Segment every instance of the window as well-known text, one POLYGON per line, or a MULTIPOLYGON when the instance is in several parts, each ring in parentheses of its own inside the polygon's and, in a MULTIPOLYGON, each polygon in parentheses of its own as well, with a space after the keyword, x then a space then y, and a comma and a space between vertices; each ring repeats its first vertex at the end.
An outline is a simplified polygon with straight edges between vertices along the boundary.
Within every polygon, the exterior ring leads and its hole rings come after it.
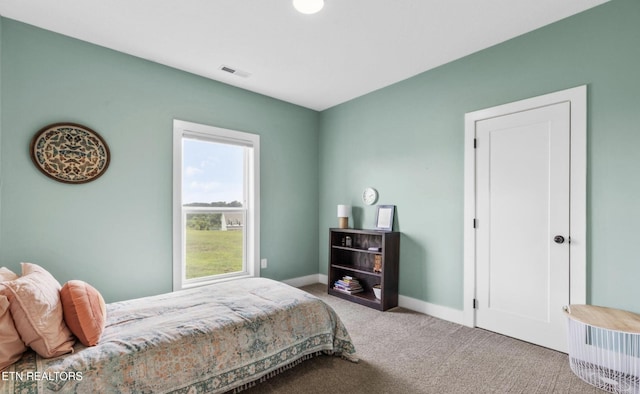
POLYGON ((221 280, 258 275, 259 263, 259 135, 181 121, 174 119, 173 218, 174 235, 173 248, 173 289, 177 290, 221 280))

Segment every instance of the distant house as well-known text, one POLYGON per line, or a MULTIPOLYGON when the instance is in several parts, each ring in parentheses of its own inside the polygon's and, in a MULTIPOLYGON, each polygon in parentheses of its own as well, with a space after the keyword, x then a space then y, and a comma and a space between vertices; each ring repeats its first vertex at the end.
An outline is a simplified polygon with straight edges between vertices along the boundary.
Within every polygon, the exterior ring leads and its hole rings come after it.
POLYGON ((234 230, 238 230, 242 229, 243 225, 244 216, 242 212, 227 212, 222 214, 221 223, 221 231, 234 230))

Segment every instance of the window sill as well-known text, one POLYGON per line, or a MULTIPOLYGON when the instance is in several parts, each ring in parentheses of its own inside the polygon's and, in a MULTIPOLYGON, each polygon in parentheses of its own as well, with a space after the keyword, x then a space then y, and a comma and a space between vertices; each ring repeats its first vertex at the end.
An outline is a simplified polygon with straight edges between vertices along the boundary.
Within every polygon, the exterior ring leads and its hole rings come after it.
POLYGON ((213 284, 248 278, 257 277, 257 275, 243 274, 237 274, 239 275, 234 275, 226 277, 198 281, 188 283, 184 283, 180 289, 174 289, 174 291, 187 289, 199 287, 213 284))

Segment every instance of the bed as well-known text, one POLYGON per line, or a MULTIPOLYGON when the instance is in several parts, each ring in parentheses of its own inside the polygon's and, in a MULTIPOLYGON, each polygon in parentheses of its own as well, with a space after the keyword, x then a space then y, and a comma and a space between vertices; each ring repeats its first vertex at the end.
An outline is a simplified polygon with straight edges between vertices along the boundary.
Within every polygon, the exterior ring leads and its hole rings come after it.
POLYGON ((333 309, 313 295, 279 282, 263 278, 249 278, 154 296, 107 304, 107 323, 98 345, 87 347, 78 342, 73 353, 45 360, 30 350, 17 362, 4 371, 0 380, 0 392, 53 393, 61 392, 68 393, 220 393, 245 388, 315 355, 326 353, 357 361, 354 347, 347 331, 333 309))

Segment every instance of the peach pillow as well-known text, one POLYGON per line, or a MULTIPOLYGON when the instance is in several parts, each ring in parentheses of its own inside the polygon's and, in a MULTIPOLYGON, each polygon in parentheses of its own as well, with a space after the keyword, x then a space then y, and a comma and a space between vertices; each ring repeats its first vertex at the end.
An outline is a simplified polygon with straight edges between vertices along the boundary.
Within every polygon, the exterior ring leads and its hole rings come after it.
MULTIPOLYGON (((4 296, 0 296, 0 372, 8 366, 18 360, 27 349, 21 339, 16 329, 12 318, 8 299, 4 296)), ((0 282, 13 280, 19 278, 16 274, 4 267, 0 267, 0 282)))
POLYGON ((64 315, 65 322, 72 332, 85 346, 95 346, 99 341, 106 324, 106 308, 104 300, 100 293, 93 287, 87 283, 79 280, 71 280, 64 285, 60 292, 64 315))
POLYGON ((16 328, 23 342, 41 356, 45 358, 55 357, 73 351, 74 337, 64 322, 62 305, 60 301, 60 285, 52 275, 43 268, 35 264, 27 263, 22 263, 22 270, 23 276, 14 280, 0 283, 0 295, 4 295, 8 299, 11 313, 16 328))
POLYGON ((0 282, 8 281, 17 279, 18 277, 17 275, 10 270, 5 267, 1 267, 0 270, 0 282))
POLYGON ((13 321, 10 311, 10 307, 8 299, 4 296, 0 296, 0 371, 1 371, 21 358, 22 355, 27 349, 20 338, 13 321))

